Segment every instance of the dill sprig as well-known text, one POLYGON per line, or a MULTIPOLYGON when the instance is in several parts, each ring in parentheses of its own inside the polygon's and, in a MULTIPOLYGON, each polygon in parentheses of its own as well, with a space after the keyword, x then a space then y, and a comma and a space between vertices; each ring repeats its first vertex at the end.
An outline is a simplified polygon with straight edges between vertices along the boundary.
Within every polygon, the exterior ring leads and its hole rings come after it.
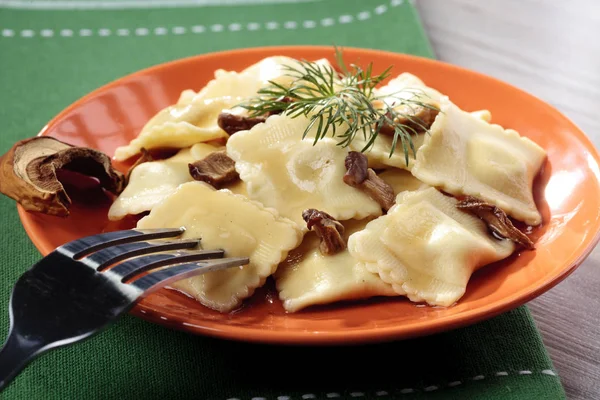
POLYGON ((282 84, 274 81, 269 81, 267 86, 260 89, 256 95, 238 106, 248 110, 251 117, 283 113, 293 118, 303 115, 310 120, 303 134, 304 139, 315 126, 314 144, 329 134, 333 137, 339 138, 338 145, 345 147, 350 145, 355 139, 357 134, 361 134, 366 143, 360 151, 365 152, 372 146, 384 126, 393 127, 394 131, 389 157, 393 155, 399 140, 403 148, 406 165, 409 165, 409 148, 415 158, 416 152, 411 136, 418 133, 415 127, 419 127, 424 131, 429 131, 415 115, 415 107, 423 107, 438 110, 434 106, 419 100, 420 96, 414 95, 409 97, 405 95, 396 97, 392 93, 379 97, 375 95, 375 88, 390 75, 391 66, 379 74, 374 74, 372 62, 364 69, 355 64, 346 65, 340 50, 335 46, 336 60, 339 71, 303 59, 298 61, 298 65, 283 65, 284 75, 291 78, 291 83, 282 84), (389 101, 392 97, 397 100, 390 106, 389 101), (397 121, 409 121, 410 123, 401 123, 397 121), (405 108, 410 112, 402 112, 405 108))

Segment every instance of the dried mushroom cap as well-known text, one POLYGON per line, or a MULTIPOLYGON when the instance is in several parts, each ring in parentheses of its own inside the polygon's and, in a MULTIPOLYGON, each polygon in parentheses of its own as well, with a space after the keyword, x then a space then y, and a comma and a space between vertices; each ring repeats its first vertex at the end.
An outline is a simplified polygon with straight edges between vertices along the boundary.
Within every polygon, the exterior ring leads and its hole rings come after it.
POLYGON ((342 235, 344 232, 344 226, 329 214, 315 209, 308 209, 302 212, 302 218, 306 221, 308 229, 314 231, 321 240, 319 247, 322 254, 327 255, 332 255, 338 253, 346 248, 346 244, 342 235))
POLYGON ((265 122, 266 118, 264 117, 249 117, 241 115, 234 114, 226 112, 221 112, 218 116, 217 122, 219 127, 227 133, 227 134, 232 135, 240 131, 247 130, 260 123, 265 122))
POLYGON ((364 154, 356 151, 350 151, 345 160, 346 173, 343 177, 344 182, 349 185, 357 188, 361 190, 374 200, 379 203, 383 210, 387 212, 395 204, 395 194, 393 188, 376 174, 371 168, 368 168, 368 159, 364 154))
POLYGON ((154 161, 154 158, 149 151, 142 147, 140 150, 141 155, 140 156, 129 169, 126 175, 125 181, 127 185, 128 181, 129 182, 131 174, 136 167, 143 163, 148 162, 154 161))
POLYGON ((65 217, 69 215, 69 207, 71 200, 64 187, 57 177, 58 170, 68 170, 99 179, 101 188, 118 195, 125 187, 125 175, 113 168, 110 158, 105 154, 94 149, 73 146, 51 137, 40 136, 23 140, 14 144, 12 148, 0 158, 0 192, 15 200, 27 211, 36 211, 51 215, 65 217))
POLYGON ((497 207, 472 196, 467 196, 457 204, 457 208, 470 211, 488 224, 488 226, 493 232, 501 237, 511 240, 527 249, 534 249, 535 247, 533 243, 529 237, 515 227, 504 211, 497 207))
POLYGON ((359 152, 355 151, 350 151, 345 160, 345 167, 347 171, 343 178, 344 182, 350 186, 354 186, 362 184, 366 180, 368 176, 368 161, 367 157, 363 154, 359 152))
MULTIPOLYGON (((393 119, 394 123, 408 128, 409 133, 421 133, 427 131, 431 126, 440 111, 432 107, 422 106, 405 105, 399 110, 395 110, 400 114, 393 119)), ((387 135, 395 135, 395 127, 385 122, 380 129, 380 133, 387 135)), ((393 117, 388 114, 389 119, 393 117)))
POLYGON ((188 164, 190 174, 194 180, 206 182, 218 189, 223 185, 239 179, 239 175, 235 168, 235 162, 222 151, 218 151, 210 154, 203 159, 190 164, 188 164))

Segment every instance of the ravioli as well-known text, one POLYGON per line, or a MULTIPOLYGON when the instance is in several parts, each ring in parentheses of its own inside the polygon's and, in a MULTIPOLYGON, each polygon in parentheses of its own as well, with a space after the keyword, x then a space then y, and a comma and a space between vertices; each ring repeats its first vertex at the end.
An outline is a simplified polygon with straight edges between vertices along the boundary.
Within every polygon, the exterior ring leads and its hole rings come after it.
MULTIPOLYGON (((377 274, 367 271, 364 264, 358 262, 350 254, 347 249, 333 255, 323 255, 319 249, 319 238, 312 232, 306 234, 302 243, 299 247, 290 252, 286 259, 278 268, 274 276, 279 296, 283 303, 284 309, 289 312, 296 312, 313 305, 325 304, 342 301, 356 300, 379 296, 398 296, 390 285, 383 282, 377 274)), ((368 220, 350 220, 342 222, 345 228, 344 237, 345 241, 353 233, 363 228, 368 220)))
POLYGON ((509 240, 500 240, 490 234, 486 224, 478 218, 455 207, 458 201, 454 197, 446 196, 433 187, 413 192, 405 192, 397 196, 396 204, 387 214, 368 223, 364 229, 351 235, 348 241, 348 250, 351 256, 363 264, 368 271, 378 273, 382 280, 390 284, 399 295, 405 295, 413 302, 426 302, 433 306, 450 306, 459 300, 465 293, 467 284, 473 272, 483 266, 510 256, 514 250, 514 243, 509 240))
POLYGON ((183 149, 173 156, 163 160, 145 162, 135 167, 132 171, 127 185, 112 204, 108 212, 108 220, 119 220, 129 215, 136 215, 150 210, 175 191, 180 184, 194 180, 189 173, 188 164, 205 157, 220 148, 208 144, 200 143, 191 147, 183 149))
POLYGON ((245 182, 248 195, 251 199, 278 210, 280 214, 294 221, 306 230, 302 214, 305 209, 312 208, 324 211, 338 220, 359 219, 382 214, 381 206, 362 191, 344 183, 343 178, 346 171, 345 159, 350 150, 337 145, 337 141, 329 137, 321 139, 315 144, 312 136, 316 127, 302 140, 302 135, 308 123, 308 118, 300 117, 292 118, 286 115, 273 115, 264 122, 256 125, 250 130, 239 132, 229 138, 226 146, 228 155, 236 162, 236 167, 241 179, 245 182))
MULTIPOLYGON (((397 111, 411 114, 411 105, 402 105, 401 101, 412 100, 421 102, 439 109, 441 99, 445 97, 442 93, 428 86, 416 76, 404 71, 386 85, 376 90, 375 95, 390 106, 398 105, 394 107, 397 111)), ((414 153, 408 142, 406 144, 409 155, 407 165, 402 142, 399 137, 391 157, 390 155, 394 140, 392 135, 379 134, 372 144, 365 152, 369 160, 369 166, 376 169, 390 166, 411 171, 415 161, 415 155, 423 144, 427 135, 426 133, 412 133, 411 140, 414 149, 414 153)), ((358 133, 350 146, 354 151, 363 151, 368 143, 368 138, 358 133)), ((491 120, 491 113, 487 110, 473 111, 473 115, 487 121, 491 120)))
POLYGON ((502 209, 507 215, 533 226, 540 225, 542 218, 534 201, 532 185, 546 158, 546 151, 535 143, 512 129, 506 129, 496 124, 490 124, 457 107, 446 98, 441 105, 442 110, 432 126, 431 131, 417 155, 412 174, 420 180, 456 196, 469 195, 477 197, 502 209))
MULTIPOLYGON (((244 114, 245 110, 236 106, 255 94, 271 80, 283 85, 289 84, 292 79, 285 74, 284 65, 293 65, 299 63, 292 58, 281 56, 275 56, 263 59, 239 72, 217 69, 213 79, 196 94, 191 90, 186 90, 182 92, 177 103, 161 110, 145 124, 138 136, 126 146, 122 146, 116 149, 114 159, 122 161, 136 155, 144 148, 148 149, 163 148, 181 148, 188 147, 196 143, 229 137, 217 124, 218 116, 222 111, 244 114)), ((330 65, 326 60, 318 60, 319 65, 325 66, 330 65)))
POLYGON ((205 306, 220 312, 229 312, 239 307, 244 299, 250 297, 257 288, 263 285, 267 277, 271 275, 292 249, 296 248, 301 242, 302 234, 295 223, 278 215, 275 211, 225 189, 217 190, 205 183, 195 181, 182 184, 178 189, 138 222, 137 227, 142 229, 176 227, 186 227, 182 238, 201 238, 201 246, 205 249, 223 249, 226 257, 249 257, 249 263, 243 267, 211 272, 174 282, 171 287, 192 297, 205 306))
POLYGON ((378 174, 379 177, 392 187, 393 191, 396 196, 400 193, 406 191, 414 191, 420 189, 430 187, 416 178, 407 170, 392 168, 382 172, 378 174))
POLYGON ((217 125, 217 117, 222 110, 234 105, 235 99, 224 98, 203 99, 195 100, 189 104, 177 104, 162 111, 146 124, 138 136, 131 141, 128 145, 119 147, 115 150, 114 159, 121 161, 126 160, 140 153, 142 147, 148 150, 173 148, 178 149, 188 147, 201 142, 206 142, 227 137, 227 134, 217 125))

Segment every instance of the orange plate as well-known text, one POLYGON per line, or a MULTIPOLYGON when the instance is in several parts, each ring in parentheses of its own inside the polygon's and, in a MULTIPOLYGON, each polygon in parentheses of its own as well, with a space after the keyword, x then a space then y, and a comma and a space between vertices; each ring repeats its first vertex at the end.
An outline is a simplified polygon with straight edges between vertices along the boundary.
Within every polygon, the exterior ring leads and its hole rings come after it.
MULTIPOLYGON (((365 65, 372 60, 377 74, 392 64, 392 77, 403 71, 414 73, 431 86, 448 95, 457 105, 466 110, 488 109, 492 112, 493 122, 516 130, 544 147, 550 157, 536 184, 536 198, 545 222, 533 233, 538 238, 536 250, 514 255, 505 261, 484 267, 473 275, 465 295, 457 304, 449 308, 437 308, 414 304, 401 297, 390 299, 374 299, 311 308, 294 314, 286 314, 270 284, 261 289, 239 311, 224 315, 208 309, 178 292, 163 289, 143 300, 132 310, 133 314, 149 321, 194 333, 244 341, 295 344, 341 344, 399 339, 429 334, 470 324, 496 315, 523 304, 559 283, 579 265, 598 242, 600 218, 599 156, 595 148, 582 131, 554 108, 521 90, 489 77, 438 61, 381 51, 347 48, 344 52, 346 61, 365 65)), ((310 59, 326 58, 335 63, 332 47, 287 46, 236 50, 197 56, 160 65, 132 74, 100 88, 79 100, 55 117, 40 133, 78 145, 92 147, 112 155, 116 147, 127 143, 134 138, 148 119, 161 109, 176 102, 182 89, 200 90, 212 77, 215 69, 239 70, 267 56, 280 55, 310 59)), ((109 223, 106 217, 109 204, 100 201, 95 204, 75 204, 71 217, 64 219, 19 211, 22 222, 33 243, 44 255, 67 241, 104 231, 133 227, 132 222, 109 223)))

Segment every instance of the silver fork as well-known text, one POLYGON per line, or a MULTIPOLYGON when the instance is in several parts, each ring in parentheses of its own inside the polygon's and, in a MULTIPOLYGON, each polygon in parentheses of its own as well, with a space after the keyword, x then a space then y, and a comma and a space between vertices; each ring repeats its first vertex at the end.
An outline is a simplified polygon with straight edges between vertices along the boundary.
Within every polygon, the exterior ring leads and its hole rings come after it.
POLYGON ((59 247, 35 264, 18 279, 13 289, 9 306, 10 322, 9 335, 0 353, 0 390, 4 389, 33 359, 49 350, 81 341, 101 331, 130 309, 139 301, 156 290, 175 281, 203 273, 248 264, 248 258, 224 258, 224 250, 189 250, 199 245, 200 240, 155 240, 178 237, 185 231, 181 229, 127 230, 99 234, 78 239, 59 247), (137 276, 152 269, 158 269, 142 276, 137 276))

